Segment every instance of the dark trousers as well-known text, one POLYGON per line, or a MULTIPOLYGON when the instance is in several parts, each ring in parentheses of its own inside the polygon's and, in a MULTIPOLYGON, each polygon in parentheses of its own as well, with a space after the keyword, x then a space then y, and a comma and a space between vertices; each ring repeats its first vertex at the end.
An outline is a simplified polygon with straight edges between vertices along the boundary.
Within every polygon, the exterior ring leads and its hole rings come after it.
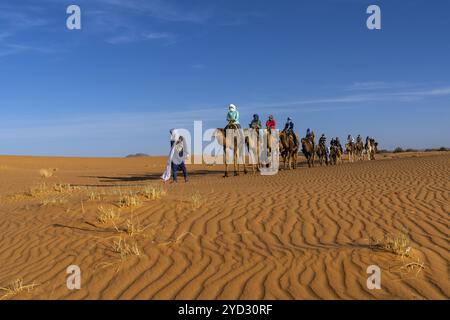
POLYGON ((171 168, 172 172, 173 181, 177 181, 177 172, 181 170, 183 173, 184 178, 186 181, 187 177, 187 172, 186 167, 184 162, 183 162, 180 164, 176 164, 172 162, 171 164, 171 168))

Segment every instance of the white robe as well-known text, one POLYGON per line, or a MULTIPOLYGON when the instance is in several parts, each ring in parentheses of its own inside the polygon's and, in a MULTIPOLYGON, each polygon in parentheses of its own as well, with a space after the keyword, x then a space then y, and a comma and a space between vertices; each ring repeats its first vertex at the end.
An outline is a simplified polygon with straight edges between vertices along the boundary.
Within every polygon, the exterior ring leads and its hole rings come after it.
POLYGON ((164 181, 168 181, 171 177, 172 171, 171 167, 174 159, 179 163, 185 160, 189 155, 186 150, 187 150, 186 140, 183 140, 183 144, 182 148, 183 152, 183 156, 181 158, 178 153, 180 150, 179 145, 177 148, 177 143, 174 143, 169 154, 169 156, 165 172, 163 174, 161 177, 164 181))

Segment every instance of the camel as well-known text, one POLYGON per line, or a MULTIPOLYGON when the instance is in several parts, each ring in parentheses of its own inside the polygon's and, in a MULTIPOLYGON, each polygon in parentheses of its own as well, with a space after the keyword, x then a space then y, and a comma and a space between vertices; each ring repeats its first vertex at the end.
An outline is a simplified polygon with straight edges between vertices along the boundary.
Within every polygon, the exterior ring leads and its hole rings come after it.
POLYGON ((297 164, 297 158, 299 146, 298 147, 298 142, 299 138, 296 134, 297 140, 296 138, 297 142, 295 142, 293 137, 292 135, 288 135, 286 132, 282 131, 281 133, 280 131, 280 153, 283 159, 284 163, 284 169, 289 168, 287 169, 291 169, 291 165, 292 163, 292 168, 295 169, 297 164))
MULTIPOLYGON (((227 145, 226 130, 223 128, 217 128, 214 133, 214 135, 218 143, 223 146, 225 161, 225 170, 224 177, 228 177, 228 170, 227 151, 233 151, 233 155, 234 175, 238 177, 240 170, 240 150, 245 151, 243 147, 244 139, 239 139, 235 136, 233 140, 233 145, 231 146, 227 145)), ((247 170, 245 160, 245 156, 244 158, 243 164, 244 168, 244 173, 247 174, 247 170)), ((234 127, 228 129, 234 129, 234 130, 238 129, 235 124, 234 127)), ((244 156, 246 155, 241 155, 244 156)))
MULTIPOLYGON (((249 154, 249 160, 251 163, 252 168, 252 172, 255 173, 256 171, 260 171, 260 133, 259 131, 255 131, 256 135, 256 137, 250 137, 250 135, 252 131, 249 129, 243 129, 244 134, 245 138, 245 144, 247 148, 247 150, 249 154)), ((245 169, 245 164, 244 167, 245 169)))
POLYGON ((327 152, 325 144, 319 144, 317 147, 316 153, 320 164, 322 167, 325 163, 327 166, 328 164, 327 152))
POLYGON ((363 152, 364 148, 363 144, 362 139, 359 135, 357 141, 357 142, 355 146, 355 153, 358 160, 363 160, 363 152))
MULTIPOLYGON (((317 151, 317 147, 315 141, 315 134, 313 130, 311 133, 311 136, 309 138, 312 143, 313 147, 313 150, 316 151, 317 151)), ((312 160, 313 164, 315 162, 316 152, 313 152, 312 160)), ((308 138, 307 136, 306 138, 308 138)))
POLYGON ((333 144, 330 147, 330 164, 335 165, 337 165, 340 161, 341 163, 341 156, 342 156, 340 148, 337 145, 333 144))
POLYGON ((366 142, 364 148, 368 158, 368 160, 375 160, 375 153, 377 152, 377 148, 378 144, 373 138, 366 137, 366 142))
POLYGON ((302 151, 307 160, 308 166, 309 167, 313 167, 314 165, 314 154, 315 152, 314 147, 314 143, 311 138, 307 139, 308 138, 303 138, 301 139, 302 147, 302 151))
POLYGON ((348 159, 350 163, 354 162, 355 156, 355 152, 356 148, 354 143, 352 142, 350 142, 346 144, 346 151, 348 155, 348 159))

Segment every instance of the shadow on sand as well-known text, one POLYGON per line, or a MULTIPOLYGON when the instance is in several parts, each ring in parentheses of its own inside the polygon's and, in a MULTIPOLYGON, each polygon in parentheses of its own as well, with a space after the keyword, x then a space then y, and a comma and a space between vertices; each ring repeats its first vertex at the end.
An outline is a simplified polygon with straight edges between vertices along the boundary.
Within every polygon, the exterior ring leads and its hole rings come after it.
MULTIPOLYGON (((162 173, 157 173, 153 174, 142 175, 118 176, 81 176, 84 178, 91 178, 98 179, 99 182, 106 183, 111 182, 109 183, 120 182, 135 182, 150 181, 161 180, 162 173)), ((223 174, 224 170, 195 170, 191 172, 188 171, 188 176, 191 177, 201 176, 218 175, 223 174)), ((180 175, 182 172, 177 173, 180 175)))

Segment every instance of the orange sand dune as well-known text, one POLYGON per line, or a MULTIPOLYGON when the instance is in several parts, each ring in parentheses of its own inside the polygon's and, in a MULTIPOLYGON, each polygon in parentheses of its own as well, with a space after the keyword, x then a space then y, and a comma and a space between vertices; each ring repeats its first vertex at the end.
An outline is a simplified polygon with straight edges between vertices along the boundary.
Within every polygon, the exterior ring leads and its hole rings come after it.
POLYGON ((23 279, 23 285, 35 285, 19 292, 0 291, 0 298, 17 299, 448 299, 450 295, 449 271, 450 153, 417 154, 377 156, 379 160, 328 167, 305 168, 304 163, 296 170, 282 171, 276 176, 243 175, 223 180, 220 166, 190 166, 191 180, 187 183, 163 184, 158 178, 164 169, 166 158, 97 159, 0 156, 0 287, 7 287, 15 279, 23 279), (404 257, 379 246, 386 234, 396 235, 400 232, 409 236, 411 248, 404 257), (382 269, 381 290, 369 290, 366 285, 368 265, 377 265, 382 269), (78 265, 81 269, 81 289, 70 291, 66 285, 68 265, 78 265), (99 220, 100 214, 108 210, 121 216, 104 223, 99 220), (52 177, 40 178, 39 169, 56 169, 52 177), (125 196, 140 202, 119 208, 125 196))

